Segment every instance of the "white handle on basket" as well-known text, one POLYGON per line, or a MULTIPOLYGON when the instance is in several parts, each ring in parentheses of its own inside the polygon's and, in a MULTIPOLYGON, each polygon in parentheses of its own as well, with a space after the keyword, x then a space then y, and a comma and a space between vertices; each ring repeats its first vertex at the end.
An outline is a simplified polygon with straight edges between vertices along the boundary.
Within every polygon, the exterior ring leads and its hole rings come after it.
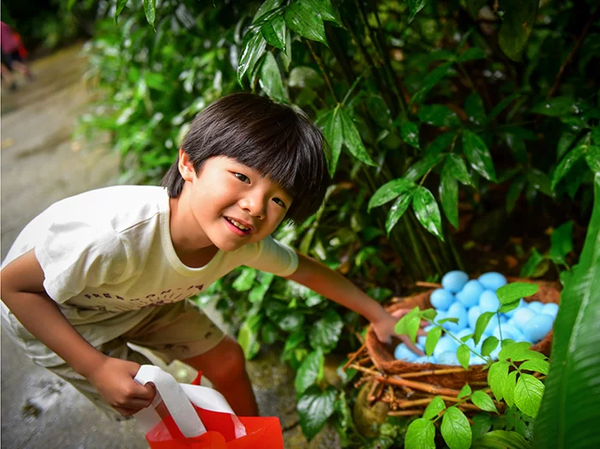
MULTIPOLYGON (((198 416, 190 401, 175 378, 158 367, 151 365, 142 365, 135 377, 134 380, 143 385, 151 381, 154 385, 177 426, 186 438, 192 438, 200 435, 206 432, 206 428, 198 416)), ((136 419, 148 417, 147 408, 136 414, 136 419)))

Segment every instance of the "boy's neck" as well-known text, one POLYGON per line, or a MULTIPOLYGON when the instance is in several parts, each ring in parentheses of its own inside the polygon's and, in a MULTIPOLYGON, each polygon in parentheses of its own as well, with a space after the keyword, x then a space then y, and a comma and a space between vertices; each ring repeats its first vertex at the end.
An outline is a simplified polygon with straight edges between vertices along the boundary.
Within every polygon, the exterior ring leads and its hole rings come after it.
POLYGON ((196 265, 207 257, 206 264, 218 250, 207 237, 201 229, 197 229, 197 224, 188 223, 191 214, 180 213, 182 208, 189 207, 185 200, 183 191, 179 198, 169 198, 170 211, 169 224, 171 240, 176 253, 182 262, 186 260, 192 260, 197 261, 192 265, 196 265), (196 229, 196 232, 191 231, 196 229))

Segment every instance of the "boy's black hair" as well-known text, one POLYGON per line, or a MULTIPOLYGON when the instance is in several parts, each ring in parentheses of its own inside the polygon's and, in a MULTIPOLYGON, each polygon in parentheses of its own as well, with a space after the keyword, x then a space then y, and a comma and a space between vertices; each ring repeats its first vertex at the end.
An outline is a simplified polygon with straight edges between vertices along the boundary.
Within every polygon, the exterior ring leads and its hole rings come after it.
MULTIPOLYGON (((204 162, 211 157, 226 156, 252 168, 276 182, 293 197, 293 202, 285 217, 296 222, 301 222, 317 211, 323 200, 329 181, 326 158, 328 147, 321 132, 302 111, 273 101, 267 98, 247 93, 229 94, 214 102, 196 116, 181 145, 192 162, 197 174, 204 162)), ((179 197, 185 183, 178 170, 178 157, 162 180, 161 185, 167 188, 169 196, 173 198, 179 197)))

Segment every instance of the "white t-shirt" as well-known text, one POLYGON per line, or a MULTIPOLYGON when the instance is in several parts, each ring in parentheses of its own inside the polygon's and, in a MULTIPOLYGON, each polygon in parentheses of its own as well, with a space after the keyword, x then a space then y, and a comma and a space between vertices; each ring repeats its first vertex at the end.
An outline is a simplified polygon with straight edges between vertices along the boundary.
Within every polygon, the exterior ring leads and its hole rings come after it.
MULTIPOLYGON (((212 283, 240 265, 245 265, 281 276, 288 276, 297 269, 298 261, 295 251, 269 237, 231 252, 218 251, 208 264, 200 268, 190 268, 180 261, 172 245, 169 223, 169 198, 165 188, 152 186, 115 186, 87 192, 55 203, 28 224, 15 241, 3 263, 2 267, 33 248, 45 275, 44 288, 76 330, 92 345, 97 346, 122 335, 146 317, 153 307, 181 300, 204 291, 212 283)), ((24 351, 40 366, 55 366, 65 362, 34 337, 22 326, 6 306, 2 304, 3 323, 24 351)))

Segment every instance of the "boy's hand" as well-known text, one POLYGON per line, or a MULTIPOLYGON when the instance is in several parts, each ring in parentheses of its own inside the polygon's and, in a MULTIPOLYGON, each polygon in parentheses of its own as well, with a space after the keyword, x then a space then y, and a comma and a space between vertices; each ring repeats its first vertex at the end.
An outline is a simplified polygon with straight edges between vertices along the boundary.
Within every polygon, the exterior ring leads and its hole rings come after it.
POLYGON ((152 404, 155 394, 155 388, 151 385, 141 385, 133 380, 141 366, 137 363, 110 357, 106 357, 102 363, 86 376, 88 380, 98 391, 104 400, 112 407, 124 416, 129 416, 152 404))
MULTIPOLYGON (((411 351, 420 356, 424 355, 423 351, 422 351, 415 346, 407 335, 397 335, 394 329, 399 319, 408 313, 411 309, 400 309, 391 314, 387 313, 380 319, 372 322, 373 329, 376 334, 379 341, 383 343, 389 343, 392 336, 395 336, 401 339, 411 351)), ((426 333, 423 329, 419 329, 417 335, 426 335, 426 333)), ((421 322, 421 327, 425 326, 428 324, 425 320, 421 322)))

